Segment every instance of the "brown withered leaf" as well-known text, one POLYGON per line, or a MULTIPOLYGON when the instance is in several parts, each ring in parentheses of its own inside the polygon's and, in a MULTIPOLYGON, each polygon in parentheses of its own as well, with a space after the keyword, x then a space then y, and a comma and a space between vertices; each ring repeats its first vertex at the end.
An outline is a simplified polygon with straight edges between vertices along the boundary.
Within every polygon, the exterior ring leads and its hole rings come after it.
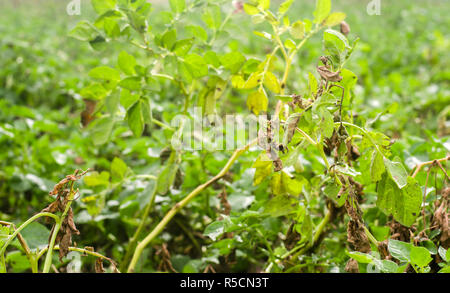
POLYGON ((94 118, 93 114, 95 110, 97 103, 97 102, 92 100, 84 99, 85 106, 85 110, 82 111, 80 115, 81 117, 81 122, 83 127, 85 127, 91 122, 95 119, 94 118))
POLYGON ((283 169, 283 165, 281 160, 278 156, 274 161, 273 159, 274 172, 278 172, 282 170, 283 169))
POLYGON ((388 240, 384 240, 386 241, 382 241, 378 242, 378 251, 380 252, 380 256, 382 260, 388 260, 392 259, 392 258, 389 252, 388 247, 388 240))
POLYGON ((347 152, 347 159, 350 164, 351 161, 355 161, 360 157, 360 153, 358 149, 355 145, 352 144, 351 140, 347 140, 346 142, 347 152))
POLYGON ((230 215, 231 210, 231 206, 227 199, 227 195, 226 190, 224 187, 221 193, 220 192, 218 196, 220 199, 220 203, 222 207, 222 211, 221 213, 225 215, 230 215))
POLYGON ((95 272, 98 273, 105 273, 105 269, 103 267, 103 262, 102 258, 97 258, 95 262, 95 272))
POLYGON ((340 24, 340 30, 342 34, 347 35, 350 33, 350 26, 344 21, 343 20, 340 24))
POLYGON ((410 242, 411 234, 411 232, 409 228, 400 224, 400 223, 394 220, 387 224, 389 225, 390 229, 391 239, 398 240, 404 242, 410 242))
POLYGON ((327 81, 334 82, 338 82, 342 80, 342 76, 340 76, 340 71, 334 72, 330 71, 326 66, 318 66, 317 69, 318 72, 323 79, 327 81))
POLYGON ((61 229, 58 234, 58 236, 61 235, 61 237, 57 237, 57 242, 59 245, 59 258, 62 263, 63 256, 64 257, 68 254, 70 245, 72 242, 72 234, 70 230, 71 229, 68 229, 62 233, 61 233, 63 229, 61 229))
POLYGON ((318 59, 326 66, 328 66, 328 62, 329 62, 328 58, 326 56, 322 56, 318 59))
POLYGON ((350 258, 345 267, 345 271, 349 273, 357 273, 361 272, 359 270, 358 262, 354 259, 350 258))
POLYGON ((449 223, 448 200, 448 195, 450 192, 450 187, 443 188, 441 202, 439 206, 435 211, 433 215, 433 219, 432 226, 438 227, 441 231, 440 238, 439 240, 444 248, 447 249, 450 247, 450 234, 449 223))
POLYGON ((350 220, 348 224, 347 231, 347 239, 353 251, 359 251, 365 253, 367 253, 371 251, 370 243, 366 234, 365 233, 363 225, 358 221, 350 220))
POLYGON ((297 128, 298 123, 301 117, 301 113, 296 113, 292 115, 287 119, 285 129, 286 127, 286 136, 284 142, 284 143, 289 144, 287 143, 291 142, 292 138, 294 135, 297 128))

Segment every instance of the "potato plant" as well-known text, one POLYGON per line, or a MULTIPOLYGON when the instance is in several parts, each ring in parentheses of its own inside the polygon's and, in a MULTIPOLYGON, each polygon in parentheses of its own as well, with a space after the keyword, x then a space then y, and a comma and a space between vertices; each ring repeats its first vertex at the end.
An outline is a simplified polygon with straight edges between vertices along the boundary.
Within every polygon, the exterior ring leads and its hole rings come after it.
POLYGON ((280 2, 265 0, 237 1, 169 0, 170 10, 161 11, 145 0, 91 0, 97 16, 94 21, 82 20, 69 33, 70 37, 89 44, 92 50, 103 52, 108 47, 116 62, 91 68, 88 74, 89 83, 78 92, 84 104, 79 123, 98 149, 106 148, 114 137, 126 137, 122 143, 132 148, 137 139, 156 141, 157 150, 157 165, 135 172, 116 154, 108 170, 94 166, 67 176, 49 191, 55 200, 44 209, 18 227, 10 222, 1 221, 0 256, 0 271, 7 272, 5 252, 10 244, 17 238, 30 263, 32 272, 40 272, 39 259, 45 255, 42 272, 50 272, 53 261, 53 251, 58 249, 61 262, 71 250, 96 257, 95 271, 104 272, 103 261, 107 261, 111 272, 157 271, 210 272, 250 271, 263 272, 322 272, 337 271, 331 264, 340 263, 338 271, 400 273, 450 272, 448 209, 449 192, 447 167, 448 155, 408 167, 398 154, 398 148, 388 135, 372 127, 375 122, 390 113, 392 109, 381 110, 371 121, 356 106, 358 76, 352 72, 351 59, 358 50, 359 38, 350 34, 352 23, 346 23, 346 13, 333 11, 330 0, 317 0, 312 17, 290 14, 294 0, 280 2), (127 228, 111 233, 110 239, 125 238, 125 244, 111 256, 103 255, 90 247, 78 248, 72 241, 79 232, 71 205, 79 203, 86 209, 91 220, 102 216, 108 196, 118 193, 122 197, 133 194, 118 211, 127 228), (45 217, 54 222, 47 247, 31 251, 20 232, 35 220, 45 217), (253 27, 246 33, 257 35, 264 47, 264 53, 256 55, 243 51, 229 29, 238 26, 240 18, 250 18, 253 27), (302 64, 299 56, 308 53, 305 49, 310 39, 321 38, 321 44, 312 64, 302 64), (83 186, 93 191, 86 196, 74 185, 83 178, 83 186), (228 120, 225 115, 246 115, 244 119, 228 120), (433 182, 433 201, 428 199, 431 179, 433 182), (183 246, 177 257, 171 255, 176 246, 183 246), (257 130, 252 132, 245 127, 257 122, 257 130), (177 232, 187 236, 178 239, 177 232), (344 244, 344 252, 336 252, 344 244))

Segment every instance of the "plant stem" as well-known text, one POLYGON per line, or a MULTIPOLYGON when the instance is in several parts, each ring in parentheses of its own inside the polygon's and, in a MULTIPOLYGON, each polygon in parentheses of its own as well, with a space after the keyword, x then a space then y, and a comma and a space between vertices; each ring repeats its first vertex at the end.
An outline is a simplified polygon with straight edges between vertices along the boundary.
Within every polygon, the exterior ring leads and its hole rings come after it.
POLYGON ((363 134, 367 137, 372 144, 380 155, 384 158, 384 155, 378 147, 378 146, 373 139, 365 129, 354 124, 348 122, 344 122, 343 121, 339 122, 335 122, 335 125, 346 125, 357 129, 363 134))
POLYGON ((371 243, 375 245, 378 248, 379 243, 378 242, 376 239, 364 225, 364 230, 366 235, 371 243))
MULTIPOLYGON (((6 249, 12 242, 15 238, 15 237, 19 237, 20 231, 22 230, 34 221, 39 218, 44 216, 54 218, 55 222, 59 222, 60 218, 56 215, 50 213, 44 212, 43 213, 39 213, 33 216, 26 221, 18 228, 15 231, 8 239, 4 244, 0 250, 0 260, 2 265, 0 273, 5 273, 6 271, 6 265, 4 255, 6 249)), ((32 263, 31 259, 30 261, 31 265, 32 263)), ((32 269, 33 269, 33 265, 32 265, 32 269)))
POLYGON ((68 197, 67 203, 65 207, 64 211, 59 220, 55 224, 49 245, 48 251, 45 259, 43 273, 47 273, 49 272, 51 267, 52 261, 53 248, 54 248, 57 235, 60 229, 62 224, 64 221, 67 214, 70 209, 72 202, 76 193, 73 189, 74 183, 74 181, 71 181, 70 190, 68 197))
POLYGON ((413 178, 418 174, 422 167, 427 166, 425 165, 435 164, 437 162, 444 162, 450 160, 450 156, 447 156, 447 157, 436 160, 429 161, 418 164, 413 170, 415 170, 412 176, 413 178))
POLYGON ((222 178, 227 173, 234 163, 240 156, 240 155, 246 151, 252 146, 257 143, 256 139, 251 142, 242 148, 235 151, 221 171, 214 177, 205 183, 199 186, 189 194, 182 200, 176 204, 172 208, 164 217, 154 229, 151 233, 146 236, 137 246, 132 259, 128 268, 127 272, 133 272, 138 260, 144 249, 153 239, 161 233, 174 216, 194 198, 205 189, 215 182, 222 178))
POLYGON ((138 227, 130 241, 127 247, 126 253, 121 265, 121 270, 126 270, 126 268, 129 262, 132 255, 133 250, 136 248, 136 244, 143 229, 145 225, 146 219, 147 219, 156 197, 157 190, 156 185, 153 190, 148 203, 143 213, 138 227))
POLYGON ((152 122, 157 125, 161 127, 169 130, 174 132, 175 130, 175 129, 160 121, 152 118, 152 122))
MULTIPOLYGON (((89 250, 89 249, 74 247, 69 247, 68 250, 70 251, 74 251, 89 255, 109 261, 117 270, 115 261, 110 258, 103 255, 97 252, 89 250)), ((36 260, 38 260, 44 254, 48 251, 48 247, 46 247, 37 255, 36 260)), ((53 249, 55 250, 59 250, 60 249, 59 245, 55 245, 53 249)), ((118 269, 117 271, 120 273, 120 272, 118 269)))

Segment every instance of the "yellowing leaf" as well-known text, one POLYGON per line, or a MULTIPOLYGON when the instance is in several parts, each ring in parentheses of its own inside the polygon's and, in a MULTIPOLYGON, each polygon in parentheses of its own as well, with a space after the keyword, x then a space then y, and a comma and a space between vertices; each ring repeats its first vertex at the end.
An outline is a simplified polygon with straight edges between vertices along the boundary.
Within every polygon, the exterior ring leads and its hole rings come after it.
POLYGON ((264 78, 264 85, 271 91, 277 94, 280 92, 280 85, 277 78, 276 77, 272 72, 266 72, 264 78))
POLYGON ((257 115, 262 111, 267 111, 268 103, 268 99, 266 95, 263 91, 258 91, 251 93, 248 97, 247 101, 247 105, 250 110, 257 115))
POLYGON ((289 32, 290 32, 291 36, 296 39, 301 39, 304 37, 305 29, 304 23, 300 21, 298 21, 293 24, 292 25, 289 32))
POLYGON ((339 24, 346 18, 346 14, 341 12, 336 12, 331 14, 325 19, 324 24, 324 25, 329 27, 334 26, 339 24))

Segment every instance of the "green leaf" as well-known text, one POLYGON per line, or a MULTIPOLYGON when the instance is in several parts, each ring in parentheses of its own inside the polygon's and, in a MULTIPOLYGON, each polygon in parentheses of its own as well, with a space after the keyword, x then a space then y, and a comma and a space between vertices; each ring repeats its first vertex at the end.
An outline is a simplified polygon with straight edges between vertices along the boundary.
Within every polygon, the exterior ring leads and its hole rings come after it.
POLYGON ((398 162, 393 162, 386 158, 383 158, 384 162, 384 164, 388 173, 400 189, 401 189, 407 185, 407 182, 408 174, 402 163, 398 162))
POLYGON ((309 98, 313 98, 313 97, 317 92, 318 88, 318 84, 317 80, 313 74, 309 72, 308 75, 308 96, 309 98))
POLYGON ((120 74, 116 69, 106 66, 101 66, 93 69, 89 72, 89 76, 93 78, 104 80, 119 81, 120 79, 120 74))
POLYGON ((422 268, 426 267, 432 260, 430 253, 427 249, 423 247, 413 246, 410 251, 410 259, 411 263, 418 266, 422 268))
POLYGON ((228 53, 223 56, 220 57, 220 60, 221 64, 233 74, 237 73, 242 66, 246 60, 244 56, 241 53, 237 51, 233 51, 233 52, 228 53))
POLYGON ((437 272, 440 273, 450 273, 450 265, 448 265, 446 266, 437 272))
POLYGON ((11 266, 13 274, 14 273, 18 273, 23 272, 30 268, 30 263, 27 256, 23 255, 20 251, 14 251, 9 253, 8 253, 6 257, 6 263, 10 266, 11 266))
POLYGON ((191 74, 193 78, 199 78, 207 75, 208 73, 208 67, 205 61, 200 55, 194 54, 190 54, 185 57, 185 61, 184 63, 191 74))
MULTIPOLYGON (((210 6, 206 9, 204 11, 202 17, 202 19, 209 28, 217 30, 221 26, 222 22, 222 19, 221 10, 218 4, 213 6, 210 6)), ((244 5, 244 10, 245 8, 245 3, 244 5)))
POLYGON ((136 103, 139 99, 139 94, 131 94, 129 90, 123 89, 122 91, 121 89, 120 100, 120 104, 127 110, 136 103))
POLYGON ((298 39, 302 39, 304 38, 305 30, 304 24, 302 21, 298 21, 294 23, 293 23, 289 31, 289 32, 293 38, 298 39))
POLYGON ((100 15, 106 12, 115 8, 117 0, 91 0, 92 5, 95 11, 100 15))
POLYGON ((103 21, 103 27, 106 35, 111 38, 116 38, 120 36, 120 27, 116 20, 115 20, 111 18, 105 18, 103 21))
POLYGON ((395 258, 402 262, 410 262, 410 253, 413 246, 412 244, 396 240, 390 239, 389 238, 388 247, 389 253, 395 258))
POLYGON ((346 251, 346 254, 357 261, 359 263, 372 263, 372 262, 374 258, 372 255, 364 253, 358 251, 354 251, 350 252, 346 251))
POLYGON ((137 91, 141 89, 141 78, 136 76, 131 76, 133 77, 128 77, 124 79, 119 82, 119 86, 123 88, 127 89, 131 91, 137 91))
POLYGON ((446 250, 444 247, 440 246, 438 250, 439 256, 446 262, 450 261, 450 254, 449 252, 450 250, 446 250))
POLYGON ((106 90, 104 86, 99 83, 92 83, 80 91, 80 95, 85 99, 97 100, 101 100, 105 98, 107 94, 108 91, 106 90))
POLYGON ((90 132, 90 136, 92 139, 94 144, 97 145, 101 145, 107 142, 108 141, 114 125, 114 119, 110 116, 104 116, 104 117, 94 120, 89 126, 90 132))
POLYGON ((139 137, 142 135, 144 128, 144 118, 142 108, 142 104, 138 101, 127 111, 128 123, 129 126, 133 133, 135 137, 139 137))
POLYGON ((43 248, 48 245, 48 239, 50 232, 45 226, 37 222, 33 222, 24 229, 21 233, 24 238, 26 241, 30 249, 43 248))
POLYGON ((166 164, 166 165, 158 177, 157 182, 157 192, 162 195, 165 195, 170 189, 175 181, 176 175, 178 171, 181 158, 178 152, 172 150, 171 154, 166 164))
POLYGON ((270 0, 258 0, 259 4, 258 5, 262 10, 266 10, 270 8, 270 0))
POLYGON ((268 103, 268 99, 264 91, 260 90, 252 93, 248 96, 247 103, 248 108, 256 115, 263 111, 267 111, 268 103))
POLYGON ((329 15, 324 22, 324 26, 328 26, 329 27, 337 25, 341 23, 346 18, 346 14, 341 12, 336 12, 329 15))
POLYGON ((414 178, 410 177, 407 178, 407 184, 403 189, 399 189, 396 183, 384 173, 381 180, 378 184, 378 192, 377 205, 384 213, 393 215, 396 220, 405 226, 411 226, 415 221, 420 212, 422 201, 422 194, 420 186, 414 178))
POLYGON ((176 55, 181 57, 186 55, 192 47, 194 39, 192 38, 188 39, 186 39, 180 40, 176 42, 173 48, 173 51, 176 55))
POLYGON ((313 12, 314 18, 314 23, 321 23, 327 18, 331 11, 331 0, 317 0, 316 3, 316 7, 314 13, 313 12))
POLYGON ((177 33, 175 29, 167 31, 163 36, 162 35, 161 42, 163 47, 169 49, 167 50, 172 50, 173 47, 177 39, 177 33))
POLYGON ((189 33, 189 37, 192 37, 201 39, 202 41, 206 42, 208 38, 207 31, 206 33, 205 29, 200 26, 196 25, 185 26, 186 31, 189 33))
POLYGON ((254 15, 259 13, 259 9, 255 6, 247 3, 244 3, 243 7, 245 12, 249 15, 254 15))
POLYGON ((208 237, 209 237, 214 241, 225 232, 225 225, 224 221, 217 221, 213 222, 206 227, 203 234, 208 237))
POLYGON ((119 158, 117 157, 115 157, 112 162, 111 164, 111 168, 110 168, 112 180, 116 182, 119 181, 123 180, 128 169, 128 168, 125 162, 119 158))
POLYGON ((90 23, 88 21, 82 20, 84 21, 80 21, 68 34, 71 38, 72 37, 81 41, 91 41, 95 39, 98 35, 99 34, 95 27, 90 23))
POLYGON ((344 60, 346 55, 346 48, 349 48, 348 42, 345 36, 339 32, 331 29, 327 29, 324 33, 323 38, 324 46, 326 55, 330 55, 333 62, 336 66, 341 64, 344 60))
POLYGON ((385 167, 383 159, 383 156, 376 150, 374 150, 372 156, 372 160, 370 166, 371 178, 373 182, 377 182, 381 180, 382 179, 382 175, 385 171, 385 167))
POLYGON ((118 59, 118 66, 124 73, 128 75, 132 75, 136 74, 135 67, 137 63, 134 57, 126 52, 127 51, 123 51, 119 54, 118 59))
MULTIPOLYGON (((0 225, 0 249, 8 239, 10 234, 10 229, 9 227, 0 225)), ((0 267, 0 272, 2 272, 2 267, 0 267)), ((1 261, 0 264, 1 266, 1 261)))
POLYGON ((389 273, 397 273, 399 269, 399 267, 395 262, 388 260, 384 260, 380 261, 376 261, 375 263, 378 269, 379 268, 382 272, 389 273))
POLYGON ((170 6, 172 11, 176 13, 180 13, 184 11, 186 7, 186 5, 185 0, 169 0, 170 6))
POLYGON ((281 15, 285 14, 289 9, 293 2, 293 0, 285 0, 280 6, 278 10, 278 14, 281 15))
POLYGON ((91 187, 98 186, 108 186, 109 184, 109 179, 110 175, 109 172, 104 171, 100 173, 96 172, 90 172, 89 175, 84 176, 84 182, 87 186, 91 187))
MULTIPOLYGON (((294 213, 296 210, 298 206, 298 200, 295 198, 291 196, 287 195, 278 195, 269 200, 269 202, 265 205, 264 212, 272 217, 278 217, 283 216, 294 213)), ((282 175, 279 172, 273 175, 274 176, 278 174, 282 175)))

